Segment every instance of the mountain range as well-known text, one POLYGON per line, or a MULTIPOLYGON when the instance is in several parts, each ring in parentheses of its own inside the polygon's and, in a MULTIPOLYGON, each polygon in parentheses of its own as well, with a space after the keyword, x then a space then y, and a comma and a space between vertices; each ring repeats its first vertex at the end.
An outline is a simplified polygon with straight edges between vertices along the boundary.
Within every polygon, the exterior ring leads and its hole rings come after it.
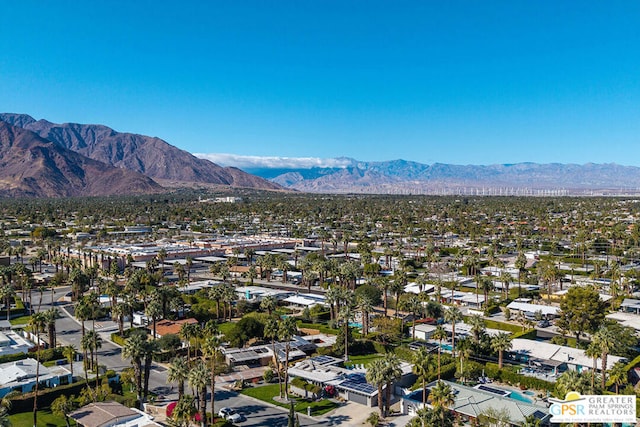
POLYGON ((549 164, 527 163, 482 165, 457 165, 437 163, 430 165, 404 160, 376 162, 364 162, 348 158, 338 158, 343 167, 283 169, 258 167, 244 167, 246 171, 263 177, 288 188, 306 192, 389 194, 473 194, 496 195, 546 195, 633 194, 640 191, 640 167, 589 163, 582 165, 553 163, 549 164))
POLYGON ((183 150, 176 148, 160 138, 128 133, 122 133, 102 125, 91 125, 71 123, 57 124, 44 120, 37 120, 26 114, 2 113, 0 117, 3 133, 0 147, 2 166, 0 173, 0 195, 7 196, 61 197, 70 196, 91 196, 130 193, 136 194, 162 191, 167 188, 190 186, 218 186, 252 188, 267 190, 278 190, 283 188, 278 185, 233 167, 222 167, 210 161, 198 158, 183 150), (38 151, 42 156, 35 155, 38 151))
POLYGON ((640 168, 613 164, 548 164, 526 163, 483 165, 458 165, 435 163, 430 165, 404 160, 365 162, 349 158, 340 158, 330 163, 341 167, 288 168, 266 167, 223 167, 173 146, 160 138, 116 131, 106 126, 70 123, 56 124, 24 114, 0 113, 0 197, 56 197, 154 193, 182 187, 237 187, 267 190, 292 190, 321 193, 515 195, 640 194, 640 168))

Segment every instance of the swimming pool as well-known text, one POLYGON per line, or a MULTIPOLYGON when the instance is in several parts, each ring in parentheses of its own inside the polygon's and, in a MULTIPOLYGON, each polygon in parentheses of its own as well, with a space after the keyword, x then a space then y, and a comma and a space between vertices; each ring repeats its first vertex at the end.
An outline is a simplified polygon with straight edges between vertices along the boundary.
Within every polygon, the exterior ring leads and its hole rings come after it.
POLYGON ((527 403, 531 403, 533 402, 530 398, 526 397, 525 396, 525 395, 519 392, 515 391, 511 391, 511 392, 507 397, 511 399, 527 403))

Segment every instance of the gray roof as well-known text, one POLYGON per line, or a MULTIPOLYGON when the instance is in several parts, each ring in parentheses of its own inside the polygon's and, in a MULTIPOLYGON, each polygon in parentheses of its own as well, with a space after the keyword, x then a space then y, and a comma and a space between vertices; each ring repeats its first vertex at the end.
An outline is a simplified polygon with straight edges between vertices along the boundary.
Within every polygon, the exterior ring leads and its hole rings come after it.
MULTIPOLYGON (((542 420, 546 420, 551 417, 546 406, 523 402, 505 397, 501 397, 492 393, 465 386, 455 383, 443 381, 451 387, 455 394, 455 403, 450 409, 473 418, 478 418, 481 414, 486 413, 489 408, 498 409, 506 409, 509 413, 510 419, 512 423, 520 424, 525 421, 525 418, 532 415, 542 420)), ((437 382, 433 382, 426 387, 429 389, 434 387, 437 382)))
POLYGON ((69 414, 69 417, 73 419, 79 424, 85 427, 98 427, 113 421, 120 419, 135 418, 141 414, 121 404, 114 401, 103 402, 91 403, 69 414))

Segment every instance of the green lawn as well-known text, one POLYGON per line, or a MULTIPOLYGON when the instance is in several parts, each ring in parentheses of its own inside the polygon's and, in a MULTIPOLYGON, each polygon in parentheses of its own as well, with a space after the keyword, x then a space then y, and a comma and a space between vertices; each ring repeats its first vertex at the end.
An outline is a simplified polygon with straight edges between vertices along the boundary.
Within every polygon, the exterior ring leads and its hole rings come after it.
POLYGON ((24 324, 28 324, 31 318, 31 316, 21 316, 16 318, 10 319, 11 326, 12 325, 17 325, 24 324))
MULTIPOLYGON (((279 395, 279 384, 271 384, 269 385, 247 388, 241 391, 242 394, 253 397, 268 403, 283 407, 288 408, 288 405, 273 400, 274 397, 279 395)), ((338 407, 338 404, 329 400, 322 400, 313 402, 299 401, 295 404, 294 409, 298 412, 305 414, 307 414, 307 407, 311 407, 311 416, 317 416, 322 415, 338 407)))
POLYGON ((382 355, 378 354, 370 354, 368 355, 349 356, 349 360, 344 364, 347 366, 357 364, 364 364, 366 368, 366 366, 372 361, 383 357, 382 355))
POLYGON ((223 322, 225 323, 221 323, 218 325, 220 333, 224 335, 225 334, 229 333, 229 332, 233 327, 235 323, 233 322, 223 322))
MULTIPOLYGON (((37 417, 37 427, 64 427, 66 426, 64 418, 57 417, 51 413, 50 409, 38 410, 37 417)), ((33 426, 33 413, 30 411, 11 415, 10 414, 9 419, 13 426, 17 427, 20 426, 33 426)), ((72 420, 71 425, 75 424, 72 420)))

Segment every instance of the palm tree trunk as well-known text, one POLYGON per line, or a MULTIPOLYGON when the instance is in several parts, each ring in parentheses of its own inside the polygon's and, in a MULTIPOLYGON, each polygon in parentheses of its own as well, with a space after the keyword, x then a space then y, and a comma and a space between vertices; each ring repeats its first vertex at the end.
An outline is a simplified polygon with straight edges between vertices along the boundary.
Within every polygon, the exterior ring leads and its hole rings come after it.
POLYGON ((383 393, 382 386, 380 383, 378 386, 378 405, 381 417, 383 417, 383 419, 385 415, 384 412, 383 398, 382 395, 383 393))
POLYGON ((36 369, 36 381, 34 393, 33 408, 33 427, 37 427, 37 412, 38 408, 37 403, 39 384, 39 371, 40 359, 39 336, 39 330, 40 329, 36 328, 36 344, 37 350, 36 354, 37 358, 36 357, 37 362, 36 369))
POLYGON ((289 352, 289 347, 290 345, 288 340, 285 346, 285 364, 284 377, 285 397, 288 401, 289 398, 288 391, 288 372, 289 352))

